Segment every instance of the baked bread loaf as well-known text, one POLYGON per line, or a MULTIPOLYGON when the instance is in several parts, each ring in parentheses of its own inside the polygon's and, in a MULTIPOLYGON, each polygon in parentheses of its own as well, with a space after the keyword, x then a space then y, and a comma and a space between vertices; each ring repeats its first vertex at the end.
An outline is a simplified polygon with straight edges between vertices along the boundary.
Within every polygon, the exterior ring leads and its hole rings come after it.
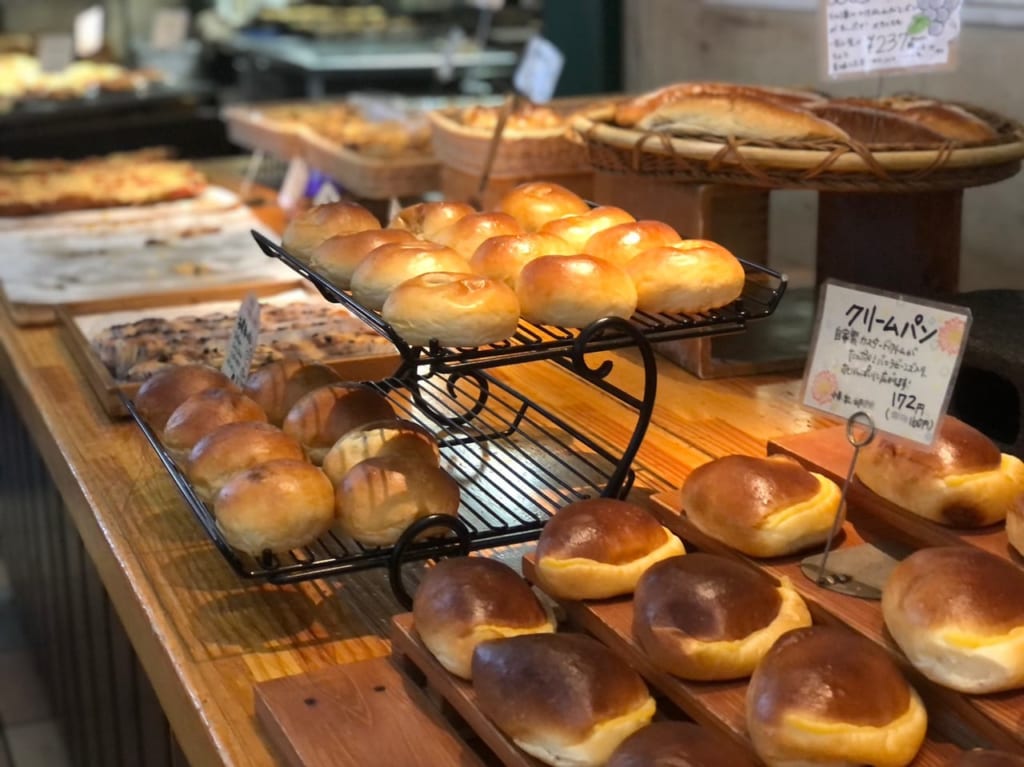
POLYGON ((334 383, 341 383, 341 378, 333 369, 321 364, 307 364, 296 358, 288 358, 267 364, 250 374, 243 387, 244 393, 262 407, 270 423, 280 426, 290 410, 299 399, 315 389, 334 383))
POLYGON ((672 557, 652 565, 638 580, 634 597, 633 635, 642 649, 660 669, 685 679, 702 681, 736 679, 749 676, 777 639, 787 631, 811 625, 811 617, 803 600, 787 580, 776 586, 761 574, 736 561, 703 553, 696 553, 681 557, 672 557))
POLYGON ((258 404, 236 390, 220 388, 203 390, 189 397, 177 407, 168 419, 161 435, 163 446, 179 466, 186 465, 190 451, 201 439, 221 426, 235 422, 254 421, 267 422, 267 416, 258 404))
POLYGON ((762 458, 734 455, 713 460, 695 469, 684 482, 681 494, 682 506, 688 518, 701 532, 743 553, 757 557, 772 557, 792 553, 824 542, 839 509, 840 492, 836 484, 822 475, 810 472, 791 459, 780 456, 762 458))
POLYGON ((236 474, 260 464, 279 459, 306 460, 302 448, 295 440, 282 432, 279 428, 263 422, 250 421, 232 423, 219 427, 202 438, 192 449, 189 455, 186 473, 196 493, 205 503, 212 504, 221 488, 236 474))
POLYGON ((144 382, 140 387, 133 401, 134 406, 139 414, 154 432, 159 435, 173 411, 192 395, 211 388, 220 388, 238 391, 238 387, 224 374, 218 370, 204 365, 184 365, 163 369, 144 382))
POLYGON ((1002 751, 982 750, 972 750, 955 757, 948 767, 1024 767, 1024 756, 1016 755, 1002 751))
POLYGON ((879 767, 902 767, 912 762, 924 739, 928 722, 925 708, 887 651, 869 640, 844 628, 816 626, 788 632, 774 644, 754 672, 747 693, 747 726, 756 754, 770 767, 801 764, 828 765, 870 764, 879 767))
POLYGON ((417 242, 417 238, 410 231, 399 229, 374 229, 331 237, 321 243, 312 250, 310 265, 340 289, 349 289, 353 272, 369 253, 384 244, 405 243, 417 242))
POLYGON ((484 557, 456 557, 443 560, 427 570, 415 594, 412 609, 417 633, 430 651, 449 672, 466 679, 471 678, 473 652, 480 642, 527 634, 555 632, 556 624, 527 583, 507 565, 484 557))
POLYGON ((525 265, 536 258, 547 255, 576 255, 575 251, 562 239, 553 235, 532 232, 527 234, 497 236, 484 241, 476 250, 469 262, 472 269, 476 274, 503 282, 514 289, 519 275, 525 265))
POLYGON ((542 256, 531 261, 524 266, 516 282, 516 291, 522 316, 531 322, 570 328, 582 328, 603 317, 614 316, 627 319, 635 313, 637 302, 636 289, 626 273, 606 260, 584 255, 568 256, 542 256))
POLYGON ((672 227, 660 221, 644 220, 614 226, 597 233, 588 240, 582 250, 586 254, 605 259, 621 267, 641 253, 652 248, 671 245, 681 242, 681 237, 672 227))
POLYGON ((595 640, 577 634, 533 634, 479 643, 473 656, 472 669, 473 687, 479 708, 520 748, 548 765, 577 765, 581 767, 603 765, 621 741, 650 722, 656 706, 640 676, 616 655, 595 640))
POLYGON ((714 242, 703 240, 684 240, 674 244, 645 250, 629 260, 624 267, 637 289, 638 310, 655 313, 699 313, 724 306, 741 296, 745 280, 745 272, 741 263, 728 250, 714 242))
POLYGON ((603 498, 595 498, 572 503, 560 510, 543 528, 536 548, 536 569, 538 584, 548 593, 557 598, 574 599, 599 599, 632 593, 641 575, 656 562, 686 553, 682 542, 643 508, 625 501, 603 498))
POLYGON ((475 208, 466 203, 456 202, 425 202, 412 205, 400 210, 389 223, 388 228, 407 230, 420 239, 433 240, 437 233, 457 221, 461 218, 476 212, 475 208))
POLYGON ((283 430, 302 445, 309 460, 319 465, 333 445, 348 431, 376 421, 391 419, 395 417, 393 408, 384 396, 364 385, 351 383, 337 383, 315 389, 298 400, 288 413, 283 423, 283 430))
POLYGON ((264 463, 237 474, 228 481, 216 496, 214 507, 217 524, 225 539, 232 547, 258 557, 265 551, 283 552, 308 545, 330 528, 334 517, 334 493, 330 482, 320 469, 304 461, 283 459, 264 463))
POLYGON ((380 310, 392 290, 405 281, 422 274, 433 272, 450 272, 467 273, 472 271, 467 259, 447 247, 432 242, 419 242, 414 244, 386 244, 375 249, 361 262, 352 275, 351 286, 353 297, 368 308, 380 310))
POLYGON ((566 241, 575 253, 582 253, 588 240, 599 232, 620 224, 634 222, 635 218, 623 209, 613 206, 599 206, 577 215, 567 216, 550 221, 540 228, 540 232, 557 236, 566 241))
POLYGON ((940 135, 945 139, 971 143, 977 143, 991 140, 997 138, 997 133, 986 121, 957 105, 933 100, 910 97, 892 97, 879 100, 881 105, 898 113, 905 118, 917 122, 940 135))
POLYGON ((1011 509, 1024 501, 1024 464, 1016 457, 1001 453, 996 445, 978 430, 947 415, 941 421, 934 443, 929 447, 883 433, 862 450, 856 469, 857 478, 876 494, 902 508, 937 523, 959 528, 974 528, 996 523, 1006 518, 1011 509))
POLYGON ((390 419, 373 422, 351 429, 335 442, 323 459, 323 469, 334 485, 338 486, 352 467, 369 458, 395 456, 411 462, 440 466, 440 453, 437 441, 431 433, 421 426, 411 421, 399 419, 390 419))
POLYGON ((472 347, 495 343, 511 337, 517 329, 520 313, 519 301, 514 290, 502 282, 471 273, 449 272, 429 272, 405 281, 391 291, 382 307, 382 317, 410 346, 425 346, 435 339, 442 347, 472 347))
POLYGON ((932 681, 965 693, 982 694, 1024 687, 1024 571, 1009 561, 969 546, 922 549, 913 553, 897 565, 884 586, 882 601, 882 611, 888 631, 914 666, 932 681))
POLYGON ((581 214, 589 211, 589 205, 580 197, 563 186, 548 182, 537 181, 520 184, 504 195, 497 208, 502 212, 513 216, 526 232, 536 232, 549 222, 562 217, 581 214))
POLYGON ((678 721, 657 721, 637 731, 624 740, 614 752, 605 767, 755 767, 755 763, 751 756, 728 741, 693 723, 678 721))
POLYGON ((295 215, 288 224, 283 234, 282 245, 289 253, 301 261, 308 263, 312 255, 313 249, 327 239, 334 236, 381 228, 380 222, 364 207, 356 203, 343 201, 314 206, 295 215))
POLYGON ((811 107, 811 111, 816 115, 829 121, 844 131, 850 139, 867 144, 940 144, 943 140, 943 136, 922 124, 867 100, 856 100, 852 101, 831 101, 811 107))
POLYGON ((379 546, 394 544, 405 530, 414 522, 424 517, 436 514, 457 516, 460 500, 460 490, 458 484, 447 472, 430 463, 411 461, 401 455, 365 459, 348 471, 336 489, 335 498, 336 517, 340 528, 345 534, 362 544, 379 546))
POLYGON ((510 215, 499 212, 490 212, 486 213, 475 213, 465 216, 436 233, 431 240, 451 248, 468 261, 482 243, 491 238, 498 236, 522 234, 524 231, 517 221, 510 215))

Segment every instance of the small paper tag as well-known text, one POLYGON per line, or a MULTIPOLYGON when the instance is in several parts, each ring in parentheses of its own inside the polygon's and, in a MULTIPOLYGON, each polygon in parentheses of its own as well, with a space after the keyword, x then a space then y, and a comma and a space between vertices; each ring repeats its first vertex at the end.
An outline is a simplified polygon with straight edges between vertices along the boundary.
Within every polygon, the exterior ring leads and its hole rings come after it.
POLYGON ((241 385, 249 376, 255 348, 257 344, 260 331, 260 305, 254 294, 248 294, 241 304, 235 326, 227 348, 222 370, 234 383, 241 385))
POLYGON ((396 197, 392 196, 389 200, 387 218, 389 222, 393 221, 402 209, 401 201, 396 197))
POLYGON ((513 84, 517 91, 535 103, 546 103, 553 97, 564 65, 564 55, 555 45, 545 38, 535 35, 529 39, 513 78, 513 84))
POLYGON ((341 194, 337 187, 330 181, 325 181, 320 184, 312 201, 314 205, 319 205, 337 202, 341 200, 341 194))
POLYGON ((71 35, 63 34, 45 34, 37 37, 36 55, 43 70, 47 72, 58 72, 67 67, 74 60, 74 43, 71 35))
POLYGON ((105 12, 103 7, 99 5, 94 5, 79 13, 75 16, 73 30, 75 56, 82 58, 94 56, 102 50, 104 45, 105 25, 105 12))
POLYGON ((452 27, 444 40, 441 51, 441 60, 436 71, 436 76, 439 82, 450 82, 455 76, 455 56, 458 50, 465 40, 465 32, 459 27, 452 27))
POLYGON ((278 194, 278 205, 285 210, 292 210, 304 196, 309 179, 309 168, 301 158, 291 158, 278 194))
POLYGON ((945 413, 971 324, 971 312, 965 308, 913 299, 829 280, 823 287, 809 362, 804 377, 802 399, 804 405, 846 418, 859 411, 869 413, 877 429, 925 444, 932 444, 940 418, 945 413))
POLYGON ((154 49, 161 50, 176 50, 181 48, 187 37, 190 20, 190 13, 188 9, 182 8, 162 8, 157 10, 153 20, 151 35, 151 44, 154 49))

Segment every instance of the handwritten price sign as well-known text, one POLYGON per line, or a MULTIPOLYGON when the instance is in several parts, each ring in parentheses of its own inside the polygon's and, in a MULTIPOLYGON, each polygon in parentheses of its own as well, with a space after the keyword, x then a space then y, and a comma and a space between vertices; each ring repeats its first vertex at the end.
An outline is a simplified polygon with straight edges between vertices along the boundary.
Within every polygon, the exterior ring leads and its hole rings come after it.
POLYGON ((233 382, 240 385, 245 382, 249 374, 260 331, 260 305, 254 294, 248 294, 240 307, 235 327, 228 345, 222 370, 233 382))
POLYGON ((869 413, 878 429, 929 445, 933 441, 937 424, 946 409, 971 322, 969 309, 914 300, 831 281, 824 286, 810 359, 804 381, 803 402, 807 406, 847 418, 860 410, 869 413))

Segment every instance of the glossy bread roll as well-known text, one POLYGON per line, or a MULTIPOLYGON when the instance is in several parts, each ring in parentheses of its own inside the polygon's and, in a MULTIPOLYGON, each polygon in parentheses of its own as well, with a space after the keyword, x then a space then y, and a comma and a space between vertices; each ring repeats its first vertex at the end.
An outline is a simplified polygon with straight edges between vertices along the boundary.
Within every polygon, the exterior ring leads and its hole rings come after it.
POLYGON ((913 760, 925 737, 928 716, 916 692, 910 687, 889 653, 877 644, 845 628, 816 626, 793 630, 778 640, 755 670, 747 690, 747 722, 750 738, 759 757, 770 767, 801 765, 873 765, 877 767, 903 767, 913 760))
POLYGON ((791 459, 780 456, 761 458, 733 455, 711 461, 695 469, 684 482, 681 494, 683 508, 688 518, 701 532, 750 556, 772 558, 824 543, 839 507, 840 493, 836 484, 822 475, 810 472, 791 459))
POLYGON ((413 244, 396 244, 384 245, 371 252, 360 264, 352 275, 351 286, 353 297, 368 308, 381 310, 390 292, 407 280, 425 273, 436 272, 448 272, 467 273, 472 271, 467 260, 451 249, 436 243, 420 242, 413 244))
POLYGON ((1018 554, 1024 556, 1024 496, 1010 509, 1006 519, 1006 531, 1009 544, 1015 549, 1018 554))
POLYGON ((543 528, 536 550, 536 568, 538 583, 546 592, 557 598, 578 599, 598 599, 631 593, 643 572, 655 562, 686 553, 683 545, 677 537, 658 523, 650 513, 635 504, 615 499, 595 498, 572 503, 560 510, 543 528))
POLYGON ((218 527, 229 545, 257 557, 265 551, 283 552, 308 545, 330 528, 334 517, 334 493, 330 482, 320 469, 304 461, 290 460, 274 460, 251 468, 233 476, 216 496, 214 507, 218 527))
POLYGON ((1024 571, 1012 563, 976 548, 964 546, 933 548, 916 551, 900 563, 891 574, 883 590, 882 609, 886 627, 912 664, 932 681, 965 693, 982 694, 1024 687, 1024 571))
POLYGON ((307 364, 296 358, 288 358, 269 363, 250 374, 243 387, 244 393, 260 405, 266 413, 270 423, 280 426, 295 402, 313 390, 334 383, 341 383, 341 378, 333 369, 321 364, 307 364))
POLYGON ((778 587, 761 574, 738 562, 721 557, 698 553, 664 560, 651 566, 639 579, 634 597, 633 635, 646 654, 660 669, 685 679, 702 681, 736 679, 749 676, 777 639, 787 631, 812 625, 806 604, 786 579, 778 587))
POLYGON ((184 465, 192 448, 204 437, 219 427, 229 423, 248 421, 267 421, 266 415, 260 406, 248 397, 235 390, 216 388, 201 391, 185 400, 168 418, 161 436, 161 441, 169 453, 179 465, 184 465))
POLYGON ((993 442, 974 428, 948 415, 942 419, 934 444, 929 447, 883 433, 862 450, 857 466, 857 478, 875 493, 902 508, 938 523, 960 528, 980 527, 1002 521, 1024 496, 1024 462, 1013 456, 1001 453, 993 442))
POLYGON ((471 678, 473 653, 479 642, 527 634, 555 632, 556 624, 527 583, 507 565, 484 557, 456 557, 443 560, 427 570, 414 596, 413 611, 416 631, 429 650, 448 671, 463 678, 471 678))
POLYGON ((622 267, 644 251, 681 242, 681 237, 672 227, 659 221, 643 220, 614 226, 597 233, 588 240, 582 250, 586 254, 602 258, 622 267))
POLYGON ((493 237, 481 243, 470 260, 470 266, 476 274, 500 281, 514 289, 519 275, 525 265, 536 258, 547 255, 575 255, 575 253, 563 239, 552 235, 534 232, 524 234, 493 237))
POLYGON ((454 202, 424 202, 409 206, 401 210, 389 223, 389 228, 407 230, 420 239, 433 240, 437 233, 457 221, 461 218, 477 212, 472 206, 466 203, 454 202))
POLYGON ((309 459, 319 465, 335 442, 351 430, 372 422, 394 418, 394 410, 385 397, 362 384, 338 383, 318 388, 299 399, 287 414, 282 429, 302 445, 309 459))
POLYGON ((568 216, 581 214, 589 211, 589 205, 580 197, 565 187, 549 182, 537 181, 520 184, 504 195, 498 206, 499 210, 514 217, 527 233, 537 231, 550 221, 568 216))
POLYGON ((335 202, 312 207, 295 215, 287 225, 282 240, 283 248, 300 260, 308 263, 314 248, 329 238, 334 236, 381 228, 380 222, 365 207, 353 202, 335 202))
POLYGON ((310 265, 339 288, 347 290, 350 286, 352 274, 369 253, 384 244, 407 243, 417 242, 417 238, 410 231, 398 229, 376 229, 354 233, 334 236, 321 243, 312 250, 310 265))
POLYGON ((638 308, 642 311, 657 313, 697 313, 724 306, 738 298, 742 292, 745 280, 745 272, 739 261, 727 250, 716 243, 704 240, 684 240, 673 245, 658 247, 644 251, 627 262, 625 268, 636 287, 638 296, 638 308))
POLYGON ((530 261, 521 271, 516 284, 516 292, 523 317, 532 322, 570 328, 582 328, 603 317, 613 316, 628 319, 636 310, 636 291, 630 279, 623 270, 605 260, 583 255, 569 256, 544 256, 530 261))
POLYGON ((753 758, 726 739, 704 728, 690 722, 674 721, 658 721, 638 730, 621 743, 607 763, 605 767, 756 767, 753 758))
POLYGON ((465 216, 436 233, 431 240, 451 248, 468 261, 482 243, 493 237, 521 234, 525 232, 513 217, 504 213, 492 212, 490 213, 475 213, 465 216))
POLYGON ((635 218, 623 209, 613 206, 600 206, 576 215, 555 219, 542 226, 540 232, 557 236, 566 241, 577 254, 582 252, 588 240, 596 234, 617 225, 634 222, 635 218))
POLYGON ((207 434, 192 449, 189 455, 186 473, 197 495, 206 503, 212 503, 221 488, 236 474, 260 464, 279 459, 306 460, 301 446, 278 428, 267 423, 251 421, 226 424, 207 434))
POLYGON ((472 664, 473 687, 479 707, 517 746, 548 765, 604 765, 621 741, 650 722, 656 706, 640 676, 616 655, 595 640, 576 634, 534 634, 486 642, 477 645, 472 664))
POLYGON ((394 456, 410 462, 440 466, 440 453, 437 441, 433 435, 423 427, 411 421, 400 419, 388 419, 373 422, 351 429, 335 442, 323 460, 323 469, 335 486, 339 485, 350 470, 359 463, 369 458, 394 456))
POLYGON ((213 368, 202 365, 183 365, 163 369, 142 384, 133 401, 138 413, 154 432, 159 435, 163 429, 168 419, 177 407, 192 395, 211 388, 221 388, 237 391, 238 389, 225 374, 213 368))

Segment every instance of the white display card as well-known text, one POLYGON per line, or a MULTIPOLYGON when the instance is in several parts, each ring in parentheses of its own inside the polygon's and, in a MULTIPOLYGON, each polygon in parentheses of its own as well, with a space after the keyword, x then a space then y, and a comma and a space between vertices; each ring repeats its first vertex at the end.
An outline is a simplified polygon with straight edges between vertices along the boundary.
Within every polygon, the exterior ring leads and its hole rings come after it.
POLYGON ((236 323, 226 351, 222 372, 238 385, 243 384, 249 375, 255 348, 258 341, 260 329, 260 304, 255 295, 250 293, 243 301, 240 307, 236 323))
POLYGON ((86 58, 94 56, 102 51, 105 38, 105 9, 99 5, 94 5, 82 11, 75 16, 73 28, 74 47, 75 55, 81 58, 86 58))
POLYGON ((341 194, 338 188, 331 182, 325 180, 318 188, 312 200, 313 205, 320 205, 338 202, 341 200, 341 194))
POLYGON ((551 100, 555 92, 565 61, 564 55, 553 43, 539 35, 535 35, 528 40, 513 79, 515 89, 534 103, 545 103, 551 100))
POLYGON ((948 68, 954 64, 955 44, 960 35, 962 0, 820 0, 827 77, 835 79, 908 71, 948 68))
POLYGON ((154 49, 161 50, 176 50, 181 48, 187 38, 191 16, 189 10, 185 8, 159 8, 154 15, 151 33, 151 44, 154 49))
POLYGON ((278 193, 278 205, 285 210, 293 210, 299 202, 305 195, 310 176, 310 171, 304 160, 297 158, 291 158, 278 193))
POLYGON ((945 412, 970 328, 971 313, 965 308, 913 299, 829 280, 822 288, 811 354, 804 377, 802 404, 846 419, 860 410, 871 416, 877 429, 925 444, 932 444, 939 420, 945 412))

